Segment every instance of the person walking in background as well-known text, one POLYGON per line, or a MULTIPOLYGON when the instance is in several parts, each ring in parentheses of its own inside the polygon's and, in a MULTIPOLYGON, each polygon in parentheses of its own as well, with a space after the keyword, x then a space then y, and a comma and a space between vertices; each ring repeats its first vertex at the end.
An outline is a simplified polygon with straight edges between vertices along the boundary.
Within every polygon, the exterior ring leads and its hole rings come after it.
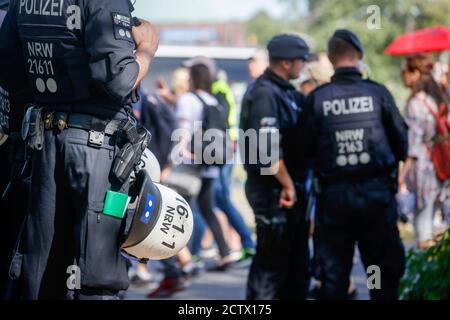
POLYGON ((432 74, 434 62, 428 55, 418 54, 407 58, 402 67, 402 76, 405 86, 411 89, 411 94, 406 106, 406 119, 409 126, 409 150, 408 157, 402 169, 399 179, 400 189, 406 188, 416 196, 415 219, 415 226, 419 248, 425 249, 433 245, 433 219, 438 206, 441 193, 447 190, 444 186, 448 185, 448 181, 439 181, 430 153, 430 146, 436 136, 436 120, 432 113, 444 113, 448 115, 448 98, 433 78, 432 74), (445 106, 440 110, 440 106, 445 106))
MULTIPOLYGON (((255 253, 255 245, 252 237, 252 233, 246 224, 241 214, 232 203, 230 190, 231 178, 234 167, 232 163, 227 163, 220 167, 219 175, 214 183, 214 194, 215 206, 226 215, 229 223, 238 233, 241 240, 242 250, 240 262, 249 262, 255 253)), ((226 80, 220 77, 216 76, 217 72, 217 66, 214 60, 209 58, 200 56, 186 61, 183 64, 184 66, 191 67, 198 65, 203 65, 207 67, 213 80, 211 88, 212 95, 217 99, 218 103, 224 107, 227 113, 229 129, 227 133, 233 144, 233 152, 236 152, 238 135, 237 130, 237 117, 236 110, 237 108, 233 93, 226 80)))
MULTIPOLYGON (((175 70, 172 76, 172 91, 163 78, 157 78, 157 93, 146 97, 143 104, 142 111, 142 119, 144 126, 148 127, 153 136, 153 143, 150 144, 150 148, 155 154, 162 168, 161 179, 162 184, 170 174, 172 167, 170 156, 173 146, 170 142, 173 131, 178 127, 175 110, 179 98, 189 92, 190 86, 190 77, 189 70, 185 68, 180 68, 175 70)), ((185 290, 189 286, 188 277, 197 274, 202 267, 200 262, 196 257, 192 256, 191 252, 187 246, 176 255, 178 256, 160 261, 163 265, 164 277, 157 287, 148 293, 147 298, 168 298, 177 292, 185 290)), ((205 224, 199 212, 198 208, 193 206, 194 224, 194 229, 191 241, 191 248, 193 243, 197 238, 202 238, 205 230, 205 224)), ((137 270, 137 276, 142 276, 146 279, 147 265, 139 264, 137 270)), ((186 198, 192 204, 195 199, 186 198)))
MULTIPOLYGON (((159 79, 157 89, 157 95, 173 107, 175 111, 178 99, 190 91, 190 70, 185 67, 179 67, 172 73, 171 82, 172 90, 163 79, 159 79)), ((195 270, 203 269, 204 265, 199 256, 199 254, 201 247, 201 242, 206 230, 205 222, 200 213, 195 200, 192 200, 192 206, 194 218, 194 231, 189 246, 192 257, 191 261, 196 265, 195 270)), ((168 168, 163 170, 161 180, 164 181, 170 175, 171 167, 168 168)))
POLYGON ((302 93, 307 96, 317 87, 330 82, 332 76, 334 72, 332 68, 325 64, 321 62, 317 61, 314 61, 307 63, 302 73, 300 80, 300 84, 299 88, 302 93))
POLYGON ((262 75, 265 71, 269 65, 269 60, 267 50, 263 49, 259 49, 249 58, 248 63, 248 71, 251 81, 254 81, 262 75))
MULTIPOLYGON (((194 160, 194 155, 190 149, 191 138, 194 134, 196 129, 193 123, 203 121, 203 115, 204 103, 211 105, 217 105, 219 101, 211 94, 212 82, 212 77, 210 71, 206 65, 202 64, 195 64, 190 69, 191 92, 187 93, 178 99, 176 112, 180 127, 185 130, 186 133, 180 144, 183 149, 183 155, 190 160, 194 160)), ((219 250, 220 259, 217 265, 217 269, 226 269, 230 263, 230 250, 225 239, 223 232, 214 210, 214 181, 219 177, 220 171, 220 167, 213 165, 202 165, 200 173, 202 180, 202 185, 197 200, 198 205, 202 216, 210 228, 213 234, 219 250)))
MULTIPOLYGON (((241 214, 232 202, 231 198, 230 187, 233 170, 234 166, 233 163, 227 163, 220 167, 220 171, 219 176, 216 180, 214 185, 215 205, 220 211, 224 213, 229 223, 238 234, 241 240, 242 252, 239 262, 244 263, 249 262, 255 254, 255 245, 252 237, 252 233, 246 224, 241 214)), ((237 152, 237 138, 238 140, 237 125, 236 104, 232 90, 225 79, 216 79, 212 85, 212 93, 218 100, 221 105, 226 106, 225 109, 228 110, 228 122, 230 129, 227 133, 233 144, 233 152, 237 152)))
POLYGON ((190 74, 188 68, 181 67, 174 70, 171 80, 172 90, 169 86, 166 81, 162 78, 157 78, 157 95, 162 98, 165 102, 169 104, 175 108, 177 103, 178 98, 190 91, 190 74))

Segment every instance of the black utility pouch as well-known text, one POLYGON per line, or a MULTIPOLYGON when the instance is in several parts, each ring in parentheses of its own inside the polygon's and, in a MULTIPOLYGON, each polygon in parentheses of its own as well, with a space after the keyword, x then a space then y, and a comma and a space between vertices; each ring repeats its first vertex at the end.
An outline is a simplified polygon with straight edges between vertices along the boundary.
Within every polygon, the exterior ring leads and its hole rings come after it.
POLYGON ((139 162, 145 150, 148 146, 151 140, 151 136, 150 132, 143 127, 138 127, 138 128, 125 125, 123 129, 128 139, 128 141, 124 146, 118 153, 114 161, 113 167, 112 171, 116 178, 122 183, 128 180, 132 172, 136 166, 139 162))
POLYGON ((43 115, 44 109, 36 106, 32 106, 27 110, 22 126, 22 138, 27 141, 27 145, 31 150, 36 151, 40 151, 43 149, 44 137, 44 126, 43 115))
POLYGON ((24 257, 23 253, 24 251, 24 245, 26 234, 26 227, 28 220, 28 214, 24 219, 21 224, 20 230, 16 241, 12 255, 12 258, 9 266, 8 275, 11 280, 16 280, 21 277, 23 261, 24 257))

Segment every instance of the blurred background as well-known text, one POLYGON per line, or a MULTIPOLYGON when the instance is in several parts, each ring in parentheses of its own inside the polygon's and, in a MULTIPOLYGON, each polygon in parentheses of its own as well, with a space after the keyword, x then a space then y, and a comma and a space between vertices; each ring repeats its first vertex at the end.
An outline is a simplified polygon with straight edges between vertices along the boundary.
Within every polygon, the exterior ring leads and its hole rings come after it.
MULTIPOLYGON (((224 0, 174 0, 162 2, 155 0, 135 0, 135 15, 147 19, 156 24, 160 31, 161 45, 150 77, 144 84, 151 90, 155 85, 154 77, 161 75, 168 81, 171 73, 186 58, 199 55, 205 55, 216 59, 220 68, 225 70, 238 100, 245 90, 245 85, 249 80, 246 66, 247 60, 254 52, 255 48, 263 47, 273 35, 284 32, 297 33, 307 40, 316 53, 325 51, 326 42, 336 28, 343 27, 351 29, 358 33, 366 49, 365 61, 370 68, 372 78, 387 85, 394 93, 400 108, 404 105, 408 93, 400 81, 399 67, 401 63, 401 58, 384 55, 384 50, 392 40, 401 34, 431 25, 450 24, 450 2, 446 0, 349 0, 345 1, 307 0, 224 0), (380 15, 377 28, 368 27, 374 13, 380 15)), ((441 59, 449 60, 445 54, 441 59)))
MULTIPOLYGON (((401 76, 401 65, 404 57, 385 54, 385 50, 392 41, 404 33, 427 27, 439 25, 450 25, 450 0, 349 0, 345 1, 307 0, 172 0, 163 2, 154 0, 136 0, 134 16, 150 20, 160 31, 160 45, 150 73, 143 83, 143 89, 147 95, 163 98, 189 90, 188 75, 180 71, 183 62, 192 57, 203 56, 214 59, 220 71, 217 75, 218 80, 225 80, 230 85, 237 104, 237 115, 240 111, 241 100, 249 84, 253 79, 250 63, 264 56, 264 49, 268 41, 275 35, 281 33, 296 33, 306 40, 315 54, 317 63, 323 72, 313 75, 314 67, 310 68, 310 78, 329 78, 325 53, 328 40, 336 28, 347 28, 358 34, 365 48, 366 76, 386 85, 393 94, 400 109, 404 111, 410 91, 404 86, 401 76)), ((233 268, 223 273, 202 272, 185 288, 172 290, 178 294, 164 296, 176 299, 244 299, 248 268, 233 268)), ((151 265, 151 277, 147 275, 146 266, 142 266, 133 277, 137 279, 127 294, 128 299, 159 298, 147 292, 158 287, 157 283, 163 279, 164 268, 156 262, 151 265)), ((229 185, 233 201, 251 231, 255 230, 254 217, 245 197, 244 186, 246 175, 242 166, 236 165, 229 185)), ((366 273, 357 254, 352 278, 358 293, 358 299, 367 299, 366 273)), ((227 219, 222 212, 217 212, 228 243, 233 252, 240 254, 240 237, 227 223, 227 219)), ((203 239, 199 256, 206 264, 207 271, 215 255, 212 234, 207 232, 203 239)), ((408 250, 414 246, 415 231, 410 220, 399 225, 402 237, 408 250)), ((432 54, 436 60, 448 66, 450 50, 432 54)), ((306 87, 302 87, 307 76, 294 84, 306 94, 306 87)), ((437 227, 444 224, 441 220, 435 220, 437 227)), ((176 105, 176 96, 170 105, 176 105)))

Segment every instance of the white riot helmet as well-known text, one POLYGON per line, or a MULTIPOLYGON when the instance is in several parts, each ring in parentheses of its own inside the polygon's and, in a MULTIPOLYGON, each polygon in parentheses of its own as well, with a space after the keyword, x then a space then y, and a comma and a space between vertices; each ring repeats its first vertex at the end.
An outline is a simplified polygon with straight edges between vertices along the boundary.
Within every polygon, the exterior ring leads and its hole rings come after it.
POLYGON ((174 256, 188 244, 193 230, 193 218, 192 211, 188 203, 178 194, 174 191, 162 185, 152 182, 146 170, 140 170, 136 176, 136 180, 130 189, 131 203, 128 208, 130 213, 131 224, 125 241, 121 247, 129 255, 140 260, 160 260, 169 258, 174 256))
MULTIPOLYGON (((138 171, 145 170, 148 174, 152 181, 158 183, 160 182, 161 173, 161 169, 158 161, 154 154, 148 149, 146 149, 142 155, 141 159, 137 167, 136 171, 138 171)), ((132 184, 135 182, 136 178, 135 172, 133 171, 130 178, 130 183, 132 184)))

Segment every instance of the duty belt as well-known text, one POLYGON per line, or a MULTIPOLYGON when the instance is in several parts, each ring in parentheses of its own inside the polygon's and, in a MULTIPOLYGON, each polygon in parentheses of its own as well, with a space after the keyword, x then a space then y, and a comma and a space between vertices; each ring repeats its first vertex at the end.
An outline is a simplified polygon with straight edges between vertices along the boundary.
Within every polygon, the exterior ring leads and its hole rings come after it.
POLYGON ((74 113, 53 112, 47 111, 44 116, 44 128, 47 130, 57 128, 62 131, 67 128, 74 128, 83 129, 89 131, 95 131, 102 132, 107 135, 114 135, 120 128, 122 121, 118 120, 106 120, 95 117, 90 115, 74 113))
POLYGON ((70 113, 46 111, 44 114, 44 126, 45 130, 56 129, 62 131, 68 128, 75 128, 89 131, 88 144, 95 147, 102 147, 105 135, 112 136, 119 130, 123 124, 123 122, 119 120, 105 120, 94 116, 76 113, 70 113))

